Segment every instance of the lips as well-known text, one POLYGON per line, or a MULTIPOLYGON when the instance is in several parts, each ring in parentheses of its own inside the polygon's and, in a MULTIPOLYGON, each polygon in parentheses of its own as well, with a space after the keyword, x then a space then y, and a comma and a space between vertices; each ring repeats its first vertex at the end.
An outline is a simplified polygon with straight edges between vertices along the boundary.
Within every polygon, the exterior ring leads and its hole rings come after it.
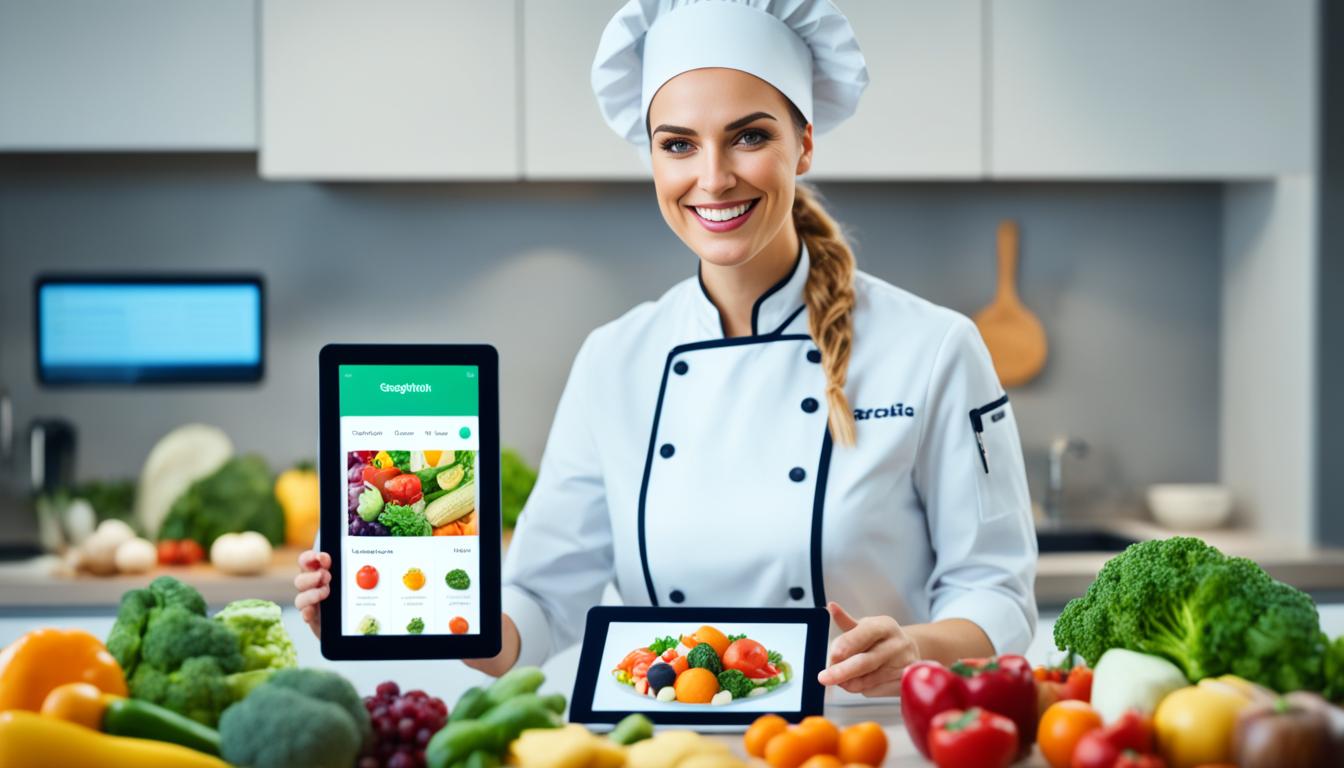
POLYGON ((728 231, 739 227, 749 219, 760 198, 749 200, 693 206, 687 206, 699 223, 709 231, 718 232, 728 231))

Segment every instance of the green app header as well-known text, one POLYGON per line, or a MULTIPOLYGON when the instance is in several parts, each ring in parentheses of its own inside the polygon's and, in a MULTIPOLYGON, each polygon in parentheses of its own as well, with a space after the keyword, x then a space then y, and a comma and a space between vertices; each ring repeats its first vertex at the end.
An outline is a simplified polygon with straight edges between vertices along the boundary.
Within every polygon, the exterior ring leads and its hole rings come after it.
POLYGON ((479 416, 478 393, 478 371, 476 366, 396 365, 391 366, 369 365, 343 365, 338 367, 340 416, 479 416))

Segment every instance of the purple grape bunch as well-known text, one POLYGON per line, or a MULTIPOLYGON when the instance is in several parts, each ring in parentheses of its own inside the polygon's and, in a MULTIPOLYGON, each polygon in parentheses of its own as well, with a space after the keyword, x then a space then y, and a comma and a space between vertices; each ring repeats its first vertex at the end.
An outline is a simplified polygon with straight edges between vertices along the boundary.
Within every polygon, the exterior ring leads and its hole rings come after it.
POLYGON ((365 697, 364 704, 370 716, 374 731, 374 739, 366 748, 358 764, 359 768, 416 768, 425 765, 425 748, 433 734, 445 726, 449 710, 440 698, 430 696, 422 690, 412 690, 402 694, 397 683, 389 681, 378 685, 375 695, 365 697))
POLYGON ((352 452, 347 453, 347 488, 348 534, 354 536, 389 536, 390 532, 384 525, 376 521, 365 521, 357 513, 359 498, 366 486, 363 480, 363 471, 367 464, 361 457, 361 452, 352 452))

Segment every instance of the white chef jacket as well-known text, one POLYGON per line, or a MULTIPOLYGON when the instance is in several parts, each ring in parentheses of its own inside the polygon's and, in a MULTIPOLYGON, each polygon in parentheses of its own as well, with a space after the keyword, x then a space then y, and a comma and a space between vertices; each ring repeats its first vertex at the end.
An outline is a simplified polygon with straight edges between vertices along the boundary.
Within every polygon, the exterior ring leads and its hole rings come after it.
POLYGON ((856 273, 853 344, 845 389, 856 418, 857 446, 833 446, 828 429, 824 370, 809 331, 803 293, 809 258, 804 245, 790 274, 755 301, 751 336, 725 339, 719 313, 696 277, 590 333, 578 353, 557 410, 532 494, 521 514, 503 566, 503 609, 520 629, 522 664, 534 664, 581 639, 587 608, 597 604, 611 580, 626 605, 802 607, 837 601, 855 616, 890 615, 903 624, 951 618, 969 619, 985 631, 998 653, 1023 652, 1034 632, 1037 615, 1033 592, 1037 550, 1015 417, 977 329, 966 317, 861 272, 856 273))

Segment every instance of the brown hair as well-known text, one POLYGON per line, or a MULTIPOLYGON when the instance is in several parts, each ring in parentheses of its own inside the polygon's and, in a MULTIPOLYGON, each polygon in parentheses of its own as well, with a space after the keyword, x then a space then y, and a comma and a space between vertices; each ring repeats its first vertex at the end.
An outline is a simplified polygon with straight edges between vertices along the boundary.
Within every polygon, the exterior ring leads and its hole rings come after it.
POLYGON ((821 205, 814 190, 799 181, 796 186, 792 215, 796 231, 807 247, 810 263, 804 291, 809 320, 809 330, 820 351, 827 381, 826 396, 829 408, 829 427, 834 442, 847 446, 856 445, 856 424, 844 389, 853 338, 854 279, 855 257, 838 224, 821 205))

